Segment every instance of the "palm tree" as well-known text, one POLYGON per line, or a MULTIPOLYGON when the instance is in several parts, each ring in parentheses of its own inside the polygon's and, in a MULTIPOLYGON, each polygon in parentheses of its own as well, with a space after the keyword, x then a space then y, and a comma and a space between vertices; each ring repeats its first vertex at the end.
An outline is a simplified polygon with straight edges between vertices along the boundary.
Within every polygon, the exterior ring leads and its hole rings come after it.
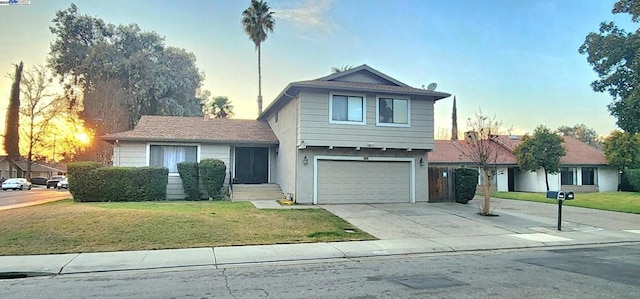
POLYGON ((343 72, 349 70, 353 68, 353 66, 347 64, 340 67, 332 67, 331 69, 332 73, 338 73, 343 72))
POLYGON ((229 118, 233 116, 233 106, 227 97, 223 96, 219 96, 214 98, 210 105, 210 112, 217 118, 229 118))
POLYGON ((258 52, 258 74, 259 78, 258 103, 258 114, 262 113, 261 75, 261 43, 266 40, 268 32, 272 32, 275 24, 274 14, 267 3, 261 0, 251 0, 250 6, 242 12, 242 24, 245 32, 254 43, 258 52))

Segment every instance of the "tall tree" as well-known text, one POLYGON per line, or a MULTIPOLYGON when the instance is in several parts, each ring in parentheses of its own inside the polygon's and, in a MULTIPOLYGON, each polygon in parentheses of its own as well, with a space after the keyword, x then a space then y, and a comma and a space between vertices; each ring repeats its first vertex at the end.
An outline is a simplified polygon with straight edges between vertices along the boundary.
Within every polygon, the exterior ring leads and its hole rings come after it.
POLYGON ((222 96, 218 96, 213 99, 210 105, 210 112, 217 118, 229 118, 233 116, 233 105, 231 105, 231 101, 229 101, 228 97, 222 96))
POLYGON ((595 130, 586 126, 585 124, 577 124, 572 127, 566 126, 561 126, 556 130, 560 133, 565 136, 570 136, 592 146, 597 147, 599 144, 598 140, 598 136, 595 130))
MULTIPOLYGON (((640 29, 629 33, 618 27, 612 22, 601 22, 599 32, 592 32, 587 35, 584 42, 579 49, 579 54, 586 54, 588 62, 600 78, 590 84, 595 92, 607 92, 613 97, 613 101, 608 106, 611 115, 617 118, 617 125, 626 132, 633 133, 640 132, 640 29)), ((640 16, 640 0, 620 0, 614 4, 612 13, 616 14, 625 13, 630 14, 632 22, 637 23, 640 16)))
POLYGON ((458 134, 457 115, 456 99, 455 95, 453 100, 452 117, 452 123, 451 136, 451 140, 458 140, 458 134))
POLYGON ((8 156, 12 159, 20 157, 19 144, 19 121, 20 99, 20 89, 23 73, 23 62, 21 62, 15 66, 15 73, 13 76, 13 82, 10 93, 9 106, 6 115, 6 122, 4 138, 5 138, 4 143, 5 150, 8 156))
POLYGON ((604 153, 608 164, 621 170, 624 170, 630 168, 636 168, 640 167, 640 135, 636 134, 632 134, 616 130, 609 135, 605 140, 603 145, 604 149, 604 153))
POLYGON ((49 134, 51 127, 51 122, 64 107, 60 97, 56 97, 48 91, 52 77, 47 69, 43 66, 35 66, 29 71, 25 72, 21 85, 22 103, 20 113, 24 118, 23 137, 26 142, 27 156, 27 163, 26 178, 29 180, 31 176, 32 163, 35 150, 44 140, 49 134))
POLYGON ((258 77, 259 81, 258 90, 258 97, 257 101, 258 105, 258 114, 262 113, 261 75, 261 44, 266 40, 268 32, 273 32, 273 30, 275 23, 274 13, 266 2, 261 0, 251 0, 249 7, 242 12, 242 24, 245 32, 254 43, 258 54, 258 77))
POLYGON ((485 116, 480 109, 476 114, 474 118, 468 118, 467 124, 468 130, 465 134, 465 141, 464 145, 457 145, 462 153, 464 155, 476 164, 483 176, 483 201, 480 210, 480 214, 486 216, 491 215, 490 204, 490 195, 492 183, 496 173, 496 163, 502 152, 495 140, 502 124, 493 117, 485 116))
POLYGON ((516 155, 518 165, 522 171, 527 171, 536 172, 540 170, 544 171, 547 192, 549 190, 548 174, 553 174, 559 172, 560 163, 560 159, 566 154, 566 150, 562 144, 564 142, 563 138, 554 132, 550 131, 547 127, 541 125, 536 128, 532 136, 526 134, 523 136, 521 144, 517 146, 513 153, 516 155))

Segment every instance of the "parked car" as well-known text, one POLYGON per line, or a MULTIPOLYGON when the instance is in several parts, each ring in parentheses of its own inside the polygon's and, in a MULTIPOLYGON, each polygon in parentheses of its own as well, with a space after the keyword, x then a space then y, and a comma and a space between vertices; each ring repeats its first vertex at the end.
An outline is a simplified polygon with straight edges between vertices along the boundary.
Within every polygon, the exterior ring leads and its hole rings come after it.
POLYGON ((64 178, 64 179, 57 183, 57 189, 68 189, 69 187, 68 183, 68 179, 66 178, 64 178))
POLYGON ((57 183, 65 179, 65 176, 52 176, 47 180, 46 185, 47 189, 51 188, 55 188, 57 187, 57 183))
POLYGON ((32 186, 31 182, 30 182, 23 178, 11 178, 4 181, 1 186, 2 190, 5 191, 9 189, 16 190, 23 190, 25 189, 30 190, 32 186))
POLYGON ((32 177, 31 179, 31 183, 34 185, 46 185, 47 179, 48 178, 42 177, 32 177))

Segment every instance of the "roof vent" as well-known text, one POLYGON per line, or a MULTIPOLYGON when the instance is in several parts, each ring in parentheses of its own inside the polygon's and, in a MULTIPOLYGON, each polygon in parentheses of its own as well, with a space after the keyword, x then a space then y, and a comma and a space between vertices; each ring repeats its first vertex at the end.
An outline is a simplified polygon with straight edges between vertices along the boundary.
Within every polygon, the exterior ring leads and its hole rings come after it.
POLYGON ((509 136, 510 140, 519 140, 519 136, 515 135, 511 135, 509 136))

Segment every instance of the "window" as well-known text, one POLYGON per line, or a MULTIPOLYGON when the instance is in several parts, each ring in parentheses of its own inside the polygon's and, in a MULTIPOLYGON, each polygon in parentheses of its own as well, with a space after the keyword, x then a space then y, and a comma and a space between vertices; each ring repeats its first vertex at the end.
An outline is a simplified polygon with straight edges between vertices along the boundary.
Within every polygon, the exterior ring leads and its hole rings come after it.
POLYGON ((332 94, 330 101, 330 123, 347 124, 358 124, 362 125, 366 124, 365 117, 365 105, 364 96, 344 95, 332 94))
POLYGON ((187 146, 181 145, 177 146, 163 145, 150 145, 150 158, 149 165, 152 166, 164 167, 168 168, 170 173, 177 173, 177 164, 181 162, 197 162, 197 146, 187 146))
POLYGON ((596 168, 592 167, 582 167, 582 185, 596 185, 596 168))
POLYGON ((410 108, 409 99, 403 98, 385 98, 379 97, 377 105, 377 125, 382 126, 397 126, 406 127, 410 126, 410 108))
POLYGON ((576 174, 575 176, 576 169, 574 168, 562 168, 560 169, 561 181, 561 185, 576 185, 576 174))

